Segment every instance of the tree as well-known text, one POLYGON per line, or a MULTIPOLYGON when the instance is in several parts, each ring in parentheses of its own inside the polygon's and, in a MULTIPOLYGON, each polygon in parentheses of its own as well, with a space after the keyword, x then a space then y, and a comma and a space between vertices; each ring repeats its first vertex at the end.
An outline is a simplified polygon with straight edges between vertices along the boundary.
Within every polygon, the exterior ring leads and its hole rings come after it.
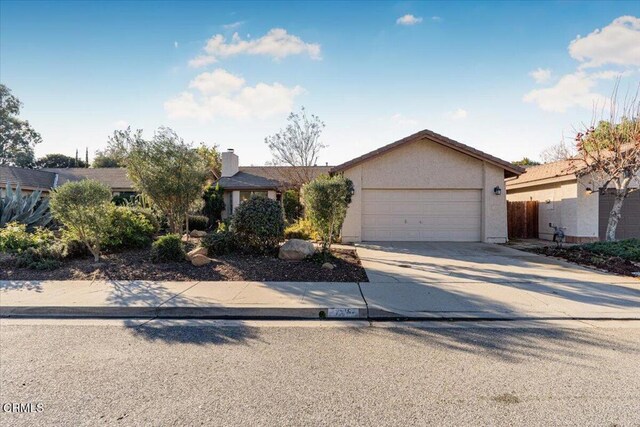
POLYGON ((38 159, 35 163, 36 167, 41 168, 75 168, 73 167, 85 168, 89 165, 83 161, 63 154, 48 154, 38 159))
POLYGON ((98 150, 94 159, 93 168, 109 167, 126 167, 130 150, 136 145, 144 141, 142 134, 142 128, 132 131, 131 126, 124 130, 116 130, 108 139, 107 148, 103 150, 98 150))
POLYGON ((303 214, 303 206, 300 200, 300 193, 298 190, 290 189, 282 193, 282 202, 284 210, 285 218, 288 223, 292 223, 298 220, 303 214))
POLYGON ((523 157, 522 159, 517 161, 511 162, 513 164, 519 166, 536 166, 542 164, 527 157, 523 157))
POLYGON ((565 160, 572 158, 576 154, 574 148, 568 145, 563 140, 557 144, 548 147, 540 153, 540 157, 543 163, 550 163, 558 161, 565 160))
POLYGON ((129 176, 137 190, 149 198, 167 217, 171 231, 175 233, 181 233, 183 223, 192 205, 202 194, 203 188, 206 181, 207 169, 206 163, 191 146, 187 144, 170 128, 160 127, 151 141, 146 141, 140 137, 134 139, 129 147, 128 159, 126 163, 129 176))
POLYGON ((280 181, 287 182, 297 187, 309 182, 313 177, 307 167, 316 165, 320 150, 326 147, 319 139, 325 124, 316 115, 307 116, 305 108, 302 107, 300 113, 291 113, 287 119, 288 125, 277 133, 264 139, 269 147, 273 156, 272 165, 286 165, 292 167, 287 169, 280 169, 279 173, 287 175, 273 178, 280 181))
POLYGON ((221 219, 222 212, 225 208, 225 204, 223 196, 224 192, 222 188, 217 184, 215 185, 208 185, 205 189, 202 197, 204 201, 204 205, 202 212, 209 220, 209 226, 212 226, 218 223, 221 219))
POLYGON ((112 207, 111 202, 111 192, 108 186, 93 180, 83 180, 75 182, 68 182, 54 190, 51 194, 50 206, 54 218, 63 224, 65 232, 85 245, 94 257, 95 262, 99 262, 101 251, 101 243, 108 238, 110 227, 110 219, 109 212, 112 207))
POLYGON ((305 185, 302 190, 304 201, 306 215, 313 225, 318 231, 321 237, 323 252, 328 252, 332 243, 341 230, 351 198, 353 194, 353 183, 348 179, 340 175, 331 177, 325 176, 319 177, 305 185))
POLYGON ((221 175, 221 157, 219 153, 217 144, 211 147, 207 147, 204 143, 200 143, 200 145, 196 148, 196 152, 203 158, 207 165, 207 179, 212 182, 217 180, 221 175))
POLYGON ((34 150, 34 146, 42 141, 40 134, 33 129, 28 121, 22 120, 18 118, 22 104, 18 98, 12 95, 11 90, 3 84, 0 84, 0 165, 4 165, 26 167, 33 167, 35 159, 34 150))
POLYGON ((637 93, 631 101, 619 104, 617 100, 617 86, 615 87, 611 102, 608 120, 601 120, 596 124, 584 129, 576 134, 576 146, 579 158, 583 167, 578 174, 582 176, 590 176, 599 189, 601 194, 605 192, 612 186, 615 190, 614 203, 608 219, 606 234, 606 240, 611 241, 615 240, 616 231, 625 199, 631 191, 630 186, 632 180, 638 179, 640 171, 640 100, 637 93))

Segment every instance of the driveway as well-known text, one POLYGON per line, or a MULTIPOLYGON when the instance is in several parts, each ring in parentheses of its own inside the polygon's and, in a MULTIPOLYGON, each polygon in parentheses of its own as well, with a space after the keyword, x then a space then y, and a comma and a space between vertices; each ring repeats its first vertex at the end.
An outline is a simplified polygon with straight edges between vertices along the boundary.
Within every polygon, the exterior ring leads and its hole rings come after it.
POLYGON ((479 243, 436 242, 361 243, 356 249, 371 282, 360 284, 372 316, 384 317, 407 316, 413 317, 528 318, 640 318, 640 280, 597 272, 562 261, 498 245, 479 243))

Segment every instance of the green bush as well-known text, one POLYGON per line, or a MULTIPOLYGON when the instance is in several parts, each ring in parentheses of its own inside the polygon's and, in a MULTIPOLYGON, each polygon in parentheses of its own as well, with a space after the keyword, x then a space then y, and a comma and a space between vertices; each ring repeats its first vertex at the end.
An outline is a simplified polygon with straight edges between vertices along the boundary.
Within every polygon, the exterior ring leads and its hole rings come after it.
POLYGON ((69 235, 85 244, 94 257, 95 262, 99 260, 102 242, 108 237, 110 226, 109 212, 113 207, 110 202, 111 194, 109 187, 97 181, 91 180, 84 180, 75 182, 68 182, 53 191, 51 195, 51 210, 55 219, 61 222, 69 235))
POLYGON ((634 238, 635 239, 630 239, 606 242, 605 241, 586 244, 579 246, 582 248, 596 254, 614 257, 619 257, 631 261, 640 261, 640 239, 634 238))
POLYGON ((28 232, 25 224, 13 222, 8 224, 4 228, 0 228, 0 252, 13 253, 19 253, 30 248, 34 248, 49 244, 54 241, 54 235, 50 230, 40 227, 33 228, 33 232, 28 232))
POLYGON ((202 212, 209 220, 209 226, 215 226, 221 219, 221 215, 225 208, 224 198, 223 197, 224 191, 217 183, 215 186, 209 185, 205 190, 202 197, 204 201, 204 205, 202 212))
POLYGON ((303 190, 306 213, 306 215, 320 235, 324 252, 329 251, 331 243, 339 236, 354 189, 353 184, 350 180, 340 175, 330 177, 326 176, 319 177, 304 186, 303 190))
POLYGON ((288 223, 292 223, 296 221, 302 217, 303 211, 303 206, 300 201, 300 193, 295 190, 288 190, 283 193, 282 198, 283 207, 284 209, 285 219, 288 223))
POLYGON ((135 205, 129 207, 132 211, 140 215, 143 215, 151 225, 153 229, 153 234, 158 233, 161 227, 160 221, 156 213, 151 209, 142 207, 135 205))
POLYGON ((60 267, 64 251, 64 246, 60 241, 53 244, 46 244, 36 247, 30 247, 16 256, 16 266, 22 268, 27 268, 39 270, 53 270, 60 267))
POLYGON ((155 230, 153 225, 149 221, 146 216, 130 208, 123 206, 117 206, 110 209, 108 213, 110 224, 106 238, 103 242, 103 246, 110 249, 125 248, 139 248, 148 246, 151 242, 155 230))
POLYGON ((176 234, 167 234, 157 239, 152 245, 151 254, 151 258, 154 263, 167 262, 174 262, 183 261, 185 258, 185 251, 180 236, 176 234))
POLYGON ((235 232, 239 247, 248 252, 267 253, 277 250, 279 244, 284 238, 284 221, 282 208, 279 202, 263 197, 257 196, 253 196, 239 205, 232 218, 231 231, 235 232))
POLYGON ((209 218, 207 216, 201 215, 190 215, 189 218, 189 230, 200 230, 202 231, 207 230, 209 222, 209 218))
POLYGON ((71 236, 63 230, 61 241, 63 245, 63 258, 83 258, 91 254, 90 252, 85 244, 71 236))
POLYGON ((285 238, 288 239, 319 240, 320 240, 320 235, 314 227, 310 220, 302 218, 285 228, 285 238))
POLYGON ((208 234, 201 240, 201 245, 207 249, 209 256, 215 256, 224 255, 232 252, 237 248, 234 233, 227 231, 215 231, 208 234))

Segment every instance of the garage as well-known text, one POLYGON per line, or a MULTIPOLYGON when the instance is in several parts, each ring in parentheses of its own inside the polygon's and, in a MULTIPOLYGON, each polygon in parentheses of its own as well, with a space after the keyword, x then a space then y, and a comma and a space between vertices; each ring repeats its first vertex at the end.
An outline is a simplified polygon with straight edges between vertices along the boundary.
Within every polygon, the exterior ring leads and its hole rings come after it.
POLYGON ((424 130, 370 152, 333 168, 330 173, 342 174, 353 182, 354 193, 341 232, 342 242, 406 241, 507 242, 507 220, 505 178, 519 176, 524 170, 496 157, 428 130, 424 130))
POLYGON ((362 221, 363 232, 362 241, 480 241, 482 212, 481 190, 443 190, 421 189, 419 190, 363 190, 363 198, 362 221))

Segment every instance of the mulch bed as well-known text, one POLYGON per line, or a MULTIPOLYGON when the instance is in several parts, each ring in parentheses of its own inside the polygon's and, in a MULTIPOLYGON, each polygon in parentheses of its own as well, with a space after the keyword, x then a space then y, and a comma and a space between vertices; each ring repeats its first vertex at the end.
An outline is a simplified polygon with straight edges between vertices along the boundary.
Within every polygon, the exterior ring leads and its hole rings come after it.
POLYGON ((0 258, 0 280, 142 280, 165 281, 273 281, 342 282, 367 282, 368 279, 355 250, 340 249, 332 250, 333 258, 329 261, 336 266, 333 270, 321 268, 322 262, 318 260, 292 261, 285 261, 273 256, 264 256, 237 254, 227 255, 215 258, 211 264, 196 268, 189 262, 164 263, 154 264, 150 262, 150 249, 141 249, 103 255, 100 263, 96 264, 89 258, 66 260, 60 268, 50 271, 41 271, 15 267, 11 258, 0 258))
POLYGON ((632 273, 640 272, 640 263, 635 263, 620 257, 615 257, 597 254, 579 247, 560 248, 550 247, 537 248, 527 249, 533 252, 548 256, 558 257, 577 264, 592 267, 612 273, 627 276, 634 276, 632 273))

